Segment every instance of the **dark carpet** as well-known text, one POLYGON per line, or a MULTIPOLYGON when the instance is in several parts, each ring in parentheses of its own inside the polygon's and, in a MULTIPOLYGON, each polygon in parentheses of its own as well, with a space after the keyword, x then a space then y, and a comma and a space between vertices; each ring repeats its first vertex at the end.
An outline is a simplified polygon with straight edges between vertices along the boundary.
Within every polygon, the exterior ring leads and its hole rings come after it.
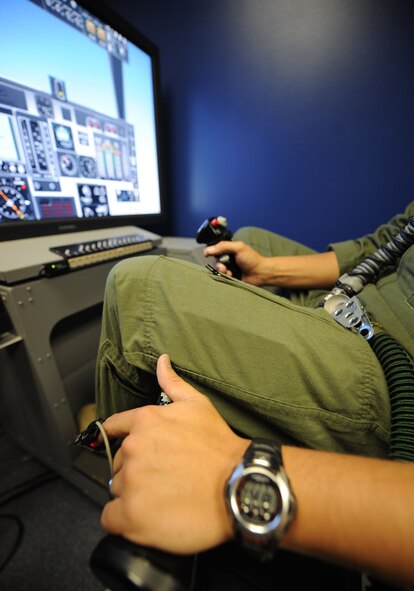
POLYGON ((54 474, 14 444, 4 433, 0 434, 0 591, 102 591, 103 587, 89 570, 89 558, 93 550, 104 534, 99 521, 101 508, 70 484, 54 474), (25 491, 26 483, 32 484, 32 489, 25 491))

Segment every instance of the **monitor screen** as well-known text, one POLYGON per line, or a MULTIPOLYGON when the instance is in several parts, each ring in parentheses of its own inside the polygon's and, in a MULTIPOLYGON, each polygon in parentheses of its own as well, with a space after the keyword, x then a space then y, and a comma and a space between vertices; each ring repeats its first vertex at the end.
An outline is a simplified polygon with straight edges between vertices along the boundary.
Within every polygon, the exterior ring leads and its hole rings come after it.
POLYGON ((129 224, 150 229, 164 220, 157 113, 157 48, 99 2, 63 0, 0 0, 0 21, 2 25, 2 56, 0 68, 0 240, 129 224))

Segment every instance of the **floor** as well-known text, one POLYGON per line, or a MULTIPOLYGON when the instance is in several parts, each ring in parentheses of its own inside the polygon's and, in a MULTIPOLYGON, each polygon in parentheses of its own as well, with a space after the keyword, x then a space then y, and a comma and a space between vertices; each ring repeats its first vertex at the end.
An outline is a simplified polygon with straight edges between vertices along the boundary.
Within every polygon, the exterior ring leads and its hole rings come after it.
POLYGON ((89 570, 89 558, 96 545, 105 535, 99 523, 100 507, 67 482, 54 474, 19 448, 2 432, 0 438, 0 591, 73 591, 77 590, 102 591, 103 587, 89 570))

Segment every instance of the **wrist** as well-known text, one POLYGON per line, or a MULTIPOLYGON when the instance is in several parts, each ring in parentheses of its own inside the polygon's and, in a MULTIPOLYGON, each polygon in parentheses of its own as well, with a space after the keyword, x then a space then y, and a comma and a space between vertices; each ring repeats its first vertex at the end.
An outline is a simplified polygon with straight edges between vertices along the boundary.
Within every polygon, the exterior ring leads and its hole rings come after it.
POLYGON ((242 547, 263 560, 272 558, 275 550, 287 531, 296 514, 296 500, 288 477, 284 469, 280 446, 270 440, 255 438, 248 447, 241 461, 235 468, 227 482, 225 492, 228 510, 232 520, 234 535, 242 547))
POLYGON ((278 271, 278 261, 279 257, 275 257, 261 256, 261 260, 257 270, 258 285, 278 285, 279 272, 278 271))

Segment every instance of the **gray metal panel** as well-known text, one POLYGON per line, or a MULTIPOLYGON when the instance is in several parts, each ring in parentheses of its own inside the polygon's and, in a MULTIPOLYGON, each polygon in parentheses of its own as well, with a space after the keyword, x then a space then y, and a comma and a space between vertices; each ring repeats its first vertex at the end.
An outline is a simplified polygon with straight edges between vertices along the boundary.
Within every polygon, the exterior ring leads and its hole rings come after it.
POLYGON ((73 244, 95 240, 100 240, 125 235, 142 234, 147 240, 151 240, 154 245, 160 245, 162 238, 158 235, 134 226, 122 226, 97 230, 54 235, 0 242, 0 283, 13 284, 38 277, 44 265, 53 262, 61 261, 62 257, 54 253, 50 249, 69 244, 73 244))
MULTIPOLYGON (((107 499, 106 489, 102 487, 107 479, 107 468, 101 457, 96 459, 88 453, 87 464, 78 456, 83 452, 72 443, 78 431, 75 416, 80 407, 93 399, 94 370, 100 327, 99 310, 103 300, 106 281, 109 271, 119 261, 112 261, 95 266, 57 276, 52 279, 38 278, 15 285, 0 285, 0 297, 10 322, 6 323, 7 333, 0 334, 0 419, 6 432, 34 456, 55 470, 98 502, 107 499)), ((165 248, 155 248, 150 254, 165 254, 165 248)))

